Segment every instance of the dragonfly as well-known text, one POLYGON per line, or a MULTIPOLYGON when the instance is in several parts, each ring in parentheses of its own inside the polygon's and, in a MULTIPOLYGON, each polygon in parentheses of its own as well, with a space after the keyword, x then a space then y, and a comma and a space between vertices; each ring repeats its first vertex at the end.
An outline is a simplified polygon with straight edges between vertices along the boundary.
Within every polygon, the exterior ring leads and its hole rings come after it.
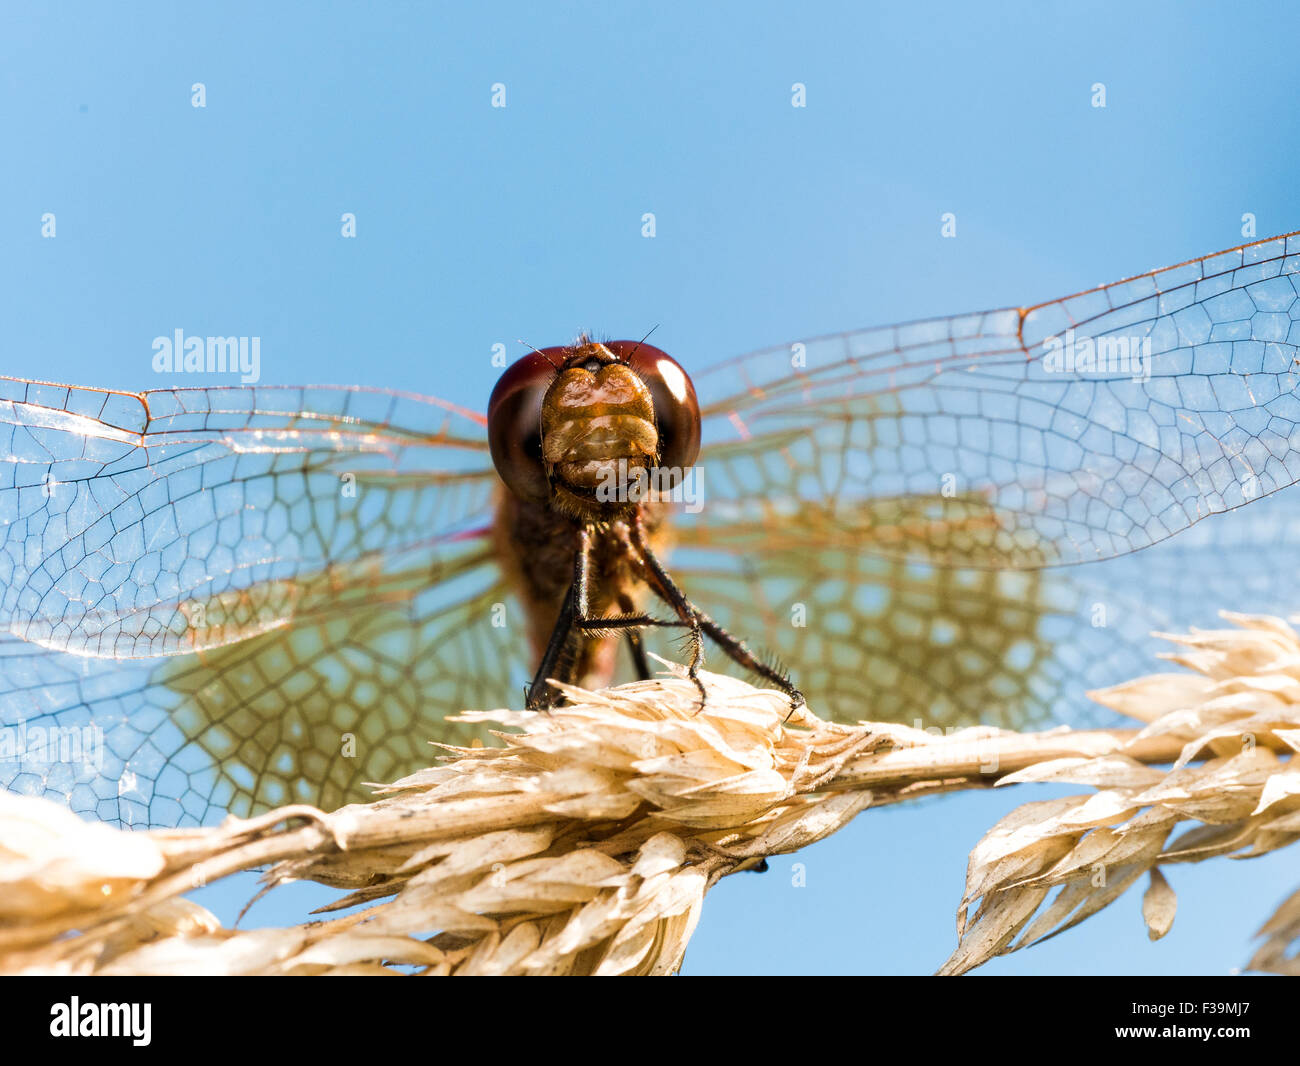
POLYGON ((194 825, 296 801, 332 808, 429 763, 432 741, 466 746, 487 739, 478 726, 451 720, 461 709, 516 706, 525 686, 534 707, 555 700, 547 678, 622 680, 645 673, 647 647, 658 646, 698 666, 707 635, 727 653, 707 667, 739 665, 836 721, 885 720, 943 729, 979 722, 1014 727, 1097 722, 1086 691, 1150 671, 1154 630, 1214 622, 1217 609, 1288 611, 1299 601, 1300 499, 1285 490, 1300 477, 1300 233, 1242 246, 1045 303, 820 336, 702 367, 641 342, 590 341, 531 351, 501 378, 489 416, 436 398, 376 388, 259 386, 162 389, 145 394, 0 378, 0 782, 15 792, 53 797, 104 821, 133 825, 194 825), (596 376, 608 364, 643 382, 640 458, 678 471, 674 480, 606 522, 559 510, 597 542, 628 535, 638 513, 646 536, 630 570, 589 565, 590 602, 577 611, 575 543, 519 536, 519 514, 544 511, 557 479, 591 494, 590 456, 548 447, 538 429, 548 388, 569 369, 596 376), (664 390, 691 403, 665 407, 664 390))
POLYGON ((670 519, 664 505, 691 499, 702 508, 700 487, 686 488, 699 452, 701 412, 691 379, 671 355, 644 342, 594 342, 584 333, 574 345, 538 349, 515 364, 497 383, 488 405, 488 437, 493 463, 507 489, 496 519, 502 561, 511 571, 528 609, 529 627, 541 661, 527 695, 529 709, 546 709, 561 696, 551 677, 598 686, 611 678, 616 639, 624 635, 640 680, 651 679, 642 641, 642 630, 680 626, 690 637, 688 676, 698 689, 701 710, 708 694, 699 673, 705 633, 737 664, 787 693, 792 713, 804 700, 782 669, 762 660, 684 596, 659 559, 670 519), (645 613, 644 588, 652 589, 676 616, 670 620, 645 613))

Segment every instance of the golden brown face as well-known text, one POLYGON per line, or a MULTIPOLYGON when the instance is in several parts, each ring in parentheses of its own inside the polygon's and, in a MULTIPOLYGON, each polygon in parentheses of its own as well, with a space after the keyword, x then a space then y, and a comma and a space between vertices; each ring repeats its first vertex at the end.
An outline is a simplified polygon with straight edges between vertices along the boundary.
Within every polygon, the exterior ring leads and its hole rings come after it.
POLYGON ((535 351, 509 368, 496 387, 489 405, 489 439, 494 463, 508 487, 520 498, 541 502, 580 519, 607 519, 637 507, 650 473, 668 467, 682 471, 693 463, 699 450, 700 420, 693 385, 679 365, 660 349, 634 342, 594 343, 583 338, 576 346, 535 351))
POLYGON ((581 517, 594 517, 636 505, 623 493, 602 490, 624 485, 638 467, 648 469, 656 464, 658 445, 653 399, 646 382, 601 344, 588 343, 577 348, 548 388, 542 400, 541 430, 542 454, 554 492, 553 502, 559 509, 581 517))

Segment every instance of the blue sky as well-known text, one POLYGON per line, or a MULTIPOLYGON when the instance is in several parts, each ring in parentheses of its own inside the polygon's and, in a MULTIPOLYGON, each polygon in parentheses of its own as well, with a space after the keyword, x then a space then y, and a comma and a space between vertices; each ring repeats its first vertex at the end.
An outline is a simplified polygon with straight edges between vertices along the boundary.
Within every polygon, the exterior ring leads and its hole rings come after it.
MULTIPOLYGON (((1300 71, 1278 48, 1300 32, 1300 14, 1291 4, 998 4, 995 11, 956 4, 474 5, 394 4, 46 5, 9 2, 0 14, 0 373, 129 389, 154 388, 152 339, 173 332, 261 337, 263 382, 363 383, 432 393, 481 411, 494 379, 493 344, 563 344, 581 329, 638 337, 657 324, 655 341, 690 367, 804 336, 1049 298, 1240 243, 1243 214, 1254 215, 1259 238, 1300 228, 1295 196, 1300 71), (957 215, 956 239, 939 236, 944 212, 957 215), (807 108, 790 107, 793 83, 807 85, 807 108), (339 236, 344 212, 356 214, 357 238, 339 236), (507 107, 490 107, 492 84, 505 84, 507 107), (57 237, 41 238, 43 214, 55 214, 57 237), (643 213, 655 213, 656 237, 641 237, 643 213), (205 85, 206 107, 190 106, 194 83, 205 85), (1106 108, 1091 107, 1095 83, 1105 84, 1106 108)), ((984 830, 1015 803, 1056 793, 1042 788, 953 798, 862 816, 851 829, 762 875, 731 878, 710 896, 685 972, 930 972, 951 950, 966 854, 984 830), (807 864, 807 888, 791 887, 790 863, 807 864)), ((987 967, 986 973, 1225 972, 1249 958, 1248 938, 1294 884, 1294 855, 1172 871, 1181 911, 1167 939, 1148 946, 1135 893, 1071 934, 987 967)), ((252 891, 247 879, 202 897, 228 922, 252 891)), ((258 905, 244 924, 287 920, 302 892, 258 905)))

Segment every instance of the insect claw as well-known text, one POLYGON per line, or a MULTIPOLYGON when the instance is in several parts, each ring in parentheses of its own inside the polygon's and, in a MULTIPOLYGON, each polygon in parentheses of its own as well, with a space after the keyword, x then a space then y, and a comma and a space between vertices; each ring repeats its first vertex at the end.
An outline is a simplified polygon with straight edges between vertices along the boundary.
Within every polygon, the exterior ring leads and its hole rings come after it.
POLYGON ((688 671, 688 676, 699 692, 699 703, 692 716, 697 716, 704 710, 707 703, 707 691, 703 683, 699 678, 696 672, 696 667, 692 666, 688 671))
POLYGON ((556 695, 549 684, 545 684, 541 694, 534 696, 533 691, 537 686, 525 686, 525 709, 532 712, 539 712, 549 716, 557 702, 556 695))

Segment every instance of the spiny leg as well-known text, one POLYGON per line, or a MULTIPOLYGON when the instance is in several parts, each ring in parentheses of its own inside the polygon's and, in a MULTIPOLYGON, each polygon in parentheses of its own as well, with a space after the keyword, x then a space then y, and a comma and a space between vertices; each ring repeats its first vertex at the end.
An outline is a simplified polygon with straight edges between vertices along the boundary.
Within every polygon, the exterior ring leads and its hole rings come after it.
POLYGON ((629 632, 649 627, 679 627, 690 628, 690 622, 674 619, 662 619, 643 614, 630 614, 609 617, 589 618, 583 619, 575 617, 575 627, 583 632, 594 633, 616 632, 625 630, 629 632))
MULTIPOLYGON (((673 582, 641 536, 640 520, 633 524, 633 538, 647 565, 658 579, 680 598, 699 628, 711 638, 734 662, 774 685, 790 699, 791 707, 786 719, 805 703, 804 697, 784 672, 757 659, 742 641, 736 639, 706 614, 690 603, 673 582)), ((703 688, 696 677, 697 687, 703 688)))
POLYGON ((697 611, 673 581, 644 540, 643 529, 639 513, 630 524, 632 544, 640 554, 649 572, 649 585, 675 612, 683 625, 689 628, 689 636, 691 651, 687 671, 687 675, 700 693, 700 711, 704 707, 707 697, 705 687, 698 674, 704 659, 703 633, 697 611))
MULTIPOLYGON (((639 631, 634 629, 630 629, 625 632, 625 639, 630 652, 638 679, 644 681, 650 680, 651 676, 649 665, 641 635, 639 631)), ((620 594, 618 598, 620 608, 625 615, 634 613, 635 605, 631 598, 625 594, 620 594)))
POLYGON ((759 660, 749 650, 743 641, 736 639, 707 615, 697 610, 697 616, 704 631, 733 661, 771 683, 790 699, 791 707, 787 718, 806 702, 804 696, 794 685, 785 672, 759 660))
POLYGON ((625 639, 630 652, 638 679, 644 681, 650 680, 651 673, 643 642, 639 632, 635 630, 628 630, 625 634, 625 639))
MULTIPOLYGON (((579 530, 574 563, 574 577, 566 594, 543 656, 528 692, 526 706, 530 710, 546 709, 554 705, 558 695, 547 682, 557 673, 556 668, 565 650, 575 638, 575 624, 579 615, 579 601, 584 611, 588 596, 588 556, 590 548, 590 533, 585 527, 579 530)), ((562 680, 571 681, 572 665, 563 671, 566 675, 562 680)))
POLYGON ((549 678, 556 675, 556 667, 573 635, 574 627, 574 590, 572 586, 567 592, 544 654, 531 684, 526 691, 526 709, 531 710, 545 710, 554 705, 558 694, 549 685, 549 678))
POLYGON ((624 631, 631 636, 641 628, 690 626, 689 622, 682 620, 659 619, 642 612, 635 612, 633 602, 625 596, 620 596, 620 605, 627 613, 618 616, 597 618, 591 616, 589 601, 589 555, 591 540, 591 531, 585 527, 579 531, 573 588, 575 596, 574 623, 578 630, 588 633, 609 633, 624 631))
POLYGON ((629 544, 640 557, 648 584, 679 616, 676 620, 661 619, 633 611, 634 605, 626 596, 619 596, 619 605, 626 613, 612 618, 592 618, 590 614, 590 583, 589 567, 592 531, 587 526, 579 529, 574 564, 574 576, 541 663, 529 692, 529 709, 551 707, 556 700, 547 683, 570 641, 579 633, 612 633, 622 631, 627 639, 639 678, 649 680, 650 672, 639 630, 648 627, 682 627, 688 629, 692 648, 688 674, 700 694, 700 710, 706 702, 706 690, 698 675, 703 659, 703 634, 707 634, 737 664, 768 681, 790 698, 791 714, 806 701, 784 672, 757 659, 749 649, 688 600, 647 545, 640 517, 636 514, 630 524, 629 544))
MULTIPOLYGON (((639 645, 639 629, 651 626, 682 626, 683 621, 658 619, 645 614, 631 613, 615 618, 590 618, 590 555, 592 534, 589 528, 581 527, 578 532, 575 552, 573 577, 537 672, 526 693, 526 707, 531 710, 544 710, 557 703, 558 693, 547 683, 552 676, 567 683, 573 680, 572 664, 561 668, 566 650, 570 651, 570 658, 577 658, 571 646, 580 634, 623 631, 639 645)), ((639 649, 637 666, 644 680, 650 676, 643 649, 639 649)), ((625 598, 620 598, 620 606, 629 608, 635 605, 625 598)), ((634 659, 638 657, 638 651, 634 648, 634 659)))

